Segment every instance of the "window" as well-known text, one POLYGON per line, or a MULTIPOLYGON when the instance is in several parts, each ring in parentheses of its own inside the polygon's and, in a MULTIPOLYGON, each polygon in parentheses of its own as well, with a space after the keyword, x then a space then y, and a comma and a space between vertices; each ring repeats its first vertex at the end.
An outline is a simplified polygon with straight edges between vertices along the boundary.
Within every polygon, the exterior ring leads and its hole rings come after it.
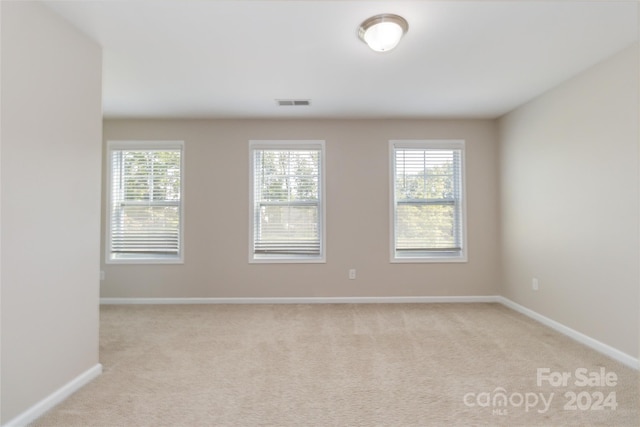
POLYGON ((466 261, 464 190, 464 141, 434 141, 396 140, 390 141, 392 180, 392 261, 401 262, 427 262, 466 261))
POLYGON ((157 141, 112 141, 108 143, 109 193, 107 262, 152 263, 182 263, 182 186, 183 142, 157 141))
POLYGON ((250 262, 324 262, 324 141, 250 141, 251 163, 251 187, 250 262))

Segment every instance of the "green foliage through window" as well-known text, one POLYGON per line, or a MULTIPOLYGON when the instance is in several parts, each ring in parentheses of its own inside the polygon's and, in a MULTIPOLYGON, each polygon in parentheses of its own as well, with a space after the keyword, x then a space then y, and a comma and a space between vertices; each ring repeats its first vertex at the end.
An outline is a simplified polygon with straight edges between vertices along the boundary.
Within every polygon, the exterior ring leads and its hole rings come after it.
POLYGON ((181 229, 181 148, 162 149, 158 148, 143 149, 135 147, 130 149, 122 148, 110 150, 111 197, 110 218, 110 260, 158 259, 179 259, 181 243, 180 235, 181 229))
POLYGON ((396 258, 426 258, 434 256, 458 256, 463 249, 462 226, 462 149, 430 148, 426 143, 423 147, 418 144, 396 144, 393 149, 394 185, 394 246, 396 258))
POLYGON ((297 256, 318 257, 321 253, 321 206, 320 193, 321 149, 291 148, 256 148, 252 149, 253 155, 253 173, 254 177, 253 212, 254 221, 253 236, 253 256, 297 256))

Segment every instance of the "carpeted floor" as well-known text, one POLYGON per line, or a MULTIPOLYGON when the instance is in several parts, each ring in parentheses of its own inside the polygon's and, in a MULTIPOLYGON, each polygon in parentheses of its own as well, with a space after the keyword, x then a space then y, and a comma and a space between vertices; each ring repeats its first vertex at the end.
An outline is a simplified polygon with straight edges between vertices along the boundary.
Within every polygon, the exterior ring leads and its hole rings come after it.
POLYGON ((204 305, 102 306, 100 359, 105 373, 36 422, 32 426, 312 426, 582 425, 640 426, 638 372, 624 366, 498 304, 321 304, 313 305, 204 305))

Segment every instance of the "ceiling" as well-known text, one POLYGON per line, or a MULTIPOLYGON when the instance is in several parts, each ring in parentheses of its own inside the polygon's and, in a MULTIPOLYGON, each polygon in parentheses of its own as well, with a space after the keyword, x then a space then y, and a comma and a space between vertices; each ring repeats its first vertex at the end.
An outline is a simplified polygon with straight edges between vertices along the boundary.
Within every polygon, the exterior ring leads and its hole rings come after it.
POLYGON ((43 2, 103 46, 103 100, 105 117, 319 118, 496 118, 638 40, 638 3, 634 1, 415 1, 191 0, 133 0, 55 1, 43 2), (377 13, 396 13, 408 20, 410 29, 394 52, 373 53, 356 35, 360 22, 377 13), (277 106, 276 99, 310 99, 311 106, 277 106))

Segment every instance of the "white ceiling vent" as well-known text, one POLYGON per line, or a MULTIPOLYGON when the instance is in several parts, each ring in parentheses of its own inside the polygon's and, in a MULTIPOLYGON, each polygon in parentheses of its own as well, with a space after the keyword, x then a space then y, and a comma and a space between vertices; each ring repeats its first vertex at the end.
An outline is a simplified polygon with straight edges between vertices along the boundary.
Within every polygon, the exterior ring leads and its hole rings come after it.
POLYGON ((277 100, 276 101, 278 106, 309 106, 310 104, 310 100, 306 99, 279 99, 277 100))

